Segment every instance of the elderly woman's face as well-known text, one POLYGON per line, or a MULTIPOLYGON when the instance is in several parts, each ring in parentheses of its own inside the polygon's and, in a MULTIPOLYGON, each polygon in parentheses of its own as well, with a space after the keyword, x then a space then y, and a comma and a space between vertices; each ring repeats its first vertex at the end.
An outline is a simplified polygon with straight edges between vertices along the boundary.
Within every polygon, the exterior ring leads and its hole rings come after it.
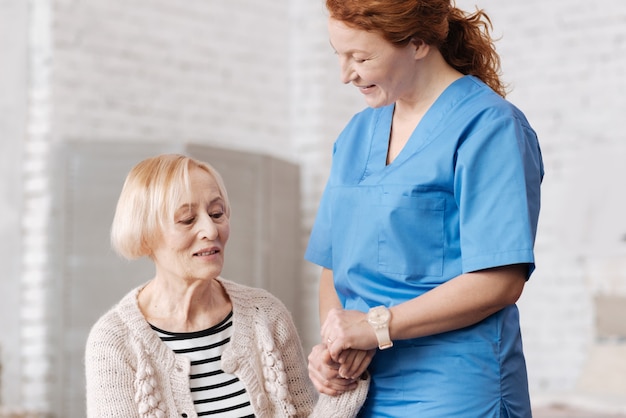
POLYGON ((194 167, 189 171, 190 181, 190 194, 177 204, 173 219, 166 220, 160 239, 153 250, 152 256, 157 268, 157 276, 170 279, 194 280, 215 278, 221 273, 224 262, 224 249, 230 233, 229 220, 225 212, 225 203, 221 195, 217 184, 210 174, 200 168, 194 167))

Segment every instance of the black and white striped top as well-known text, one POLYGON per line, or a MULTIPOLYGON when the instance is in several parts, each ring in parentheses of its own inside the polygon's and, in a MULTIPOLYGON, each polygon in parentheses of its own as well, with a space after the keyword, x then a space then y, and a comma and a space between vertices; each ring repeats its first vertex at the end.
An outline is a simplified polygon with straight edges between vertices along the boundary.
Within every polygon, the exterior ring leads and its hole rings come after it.
POLYGON ((191 393, 198 416, 216 418, 253 418, 254 414, 248 393, 240 380, 235 376, 224 372, 221 368, 221 356, 225 345, 229 342, 232 335, 232 311, 225 319, 216 325, 203 331, 182 333, 165 331, 151 325, 162 341, 176 353, 187 356, 191 360, 190 377, 190 385, 191 393))

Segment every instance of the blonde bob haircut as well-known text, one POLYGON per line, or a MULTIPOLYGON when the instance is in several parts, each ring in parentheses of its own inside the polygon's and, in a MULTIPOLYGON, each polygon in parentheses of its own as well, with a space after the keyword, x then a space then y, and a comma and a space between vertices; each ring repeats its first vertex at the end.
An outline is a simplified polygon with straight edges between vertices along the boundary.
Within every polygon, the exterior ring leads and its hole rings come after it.
POLYGON ((127 259, 135 259, 145 256, 151 256, 154 243, 158 240, 165 223, 172 220, 178 204, 190 191, 189 171, 193 168, 198 168, 206 172, 213 177, 218 187, 220 194, 224 201, 225 216, 230 218, 230 206, 225 187, 221 176, 210 164, 193 159, 184 155, 172 154, 165 154, 143 160, 131 169, 125 180, 117 205, 111 229, 111 244, 114 250, 121 256, 127 259))

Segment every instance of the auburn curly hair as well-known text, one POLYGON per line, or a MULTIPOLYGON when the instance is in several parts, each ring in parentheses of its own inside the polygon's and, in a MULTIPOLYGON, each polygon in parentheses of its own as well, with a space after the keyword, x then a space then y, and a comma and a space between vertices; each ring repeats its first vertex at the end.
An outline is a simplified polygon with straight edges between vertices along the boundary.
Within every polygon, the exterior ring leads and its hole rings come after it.
POLYGON ((418 39, 439 49, 445 60, 454 68, 463 74, 476 76, 504 98, 506 94, 506 88, 500 79, 500 60, 490 33, 492 26, 491 21, 484 11, 478 9, 473 13, 468 13, 456 7, 453 1, 447 0, 326 0, 326 6, 332 18, 357 28, 378 33, 391 43, 400 46, 405 46, 414 39, 418 39))

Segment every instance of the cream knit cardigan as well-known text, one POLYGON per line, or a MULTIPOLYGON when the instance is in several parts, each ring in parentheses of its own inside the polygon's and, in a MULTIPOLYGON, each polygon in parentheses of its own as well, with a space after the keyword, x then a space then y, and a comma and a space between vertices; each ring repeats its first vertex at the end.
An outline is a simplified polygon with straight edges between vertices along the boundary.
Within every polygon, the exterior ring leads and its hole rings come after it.
MULTIPOLYGON (((317 394, 308 376, 305 356, 292 317, 282 302, 265 290, 245 286, 220 278, 222 284, 231 299, 233 307, 233 334, 222 355, 222 367, 225 372, 236 375, 246 387, 257 418, 298 417, 327 418, 354 418, 365 399, 370 380, 361 380, 357 389, 338 397, 332 397, 317 394)), ((142 285, 129 293, 94 325, 87 340, 85 358, 86 374, 87 418, 152 418, 197 417, 189 388, 190 361, 184 356, 176 354, 163 343, 147 322, 138 307, 137 297, 142 285)))

